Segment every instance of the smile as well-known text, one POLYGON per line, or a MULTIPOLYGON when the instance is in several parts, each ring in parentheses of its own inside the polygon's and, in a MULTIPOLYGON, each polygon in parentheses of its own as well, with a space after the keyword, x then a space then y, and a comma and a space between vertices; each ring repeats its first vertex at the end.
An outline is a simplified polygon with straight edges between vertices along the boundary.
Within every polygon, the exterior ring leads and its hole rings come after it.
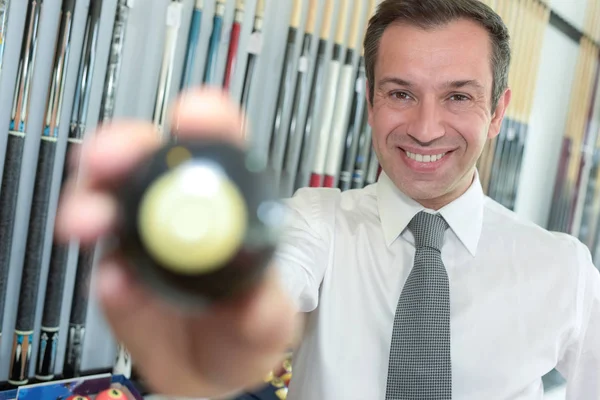
POLYGON ((413 153, 406 151, 405 152, 406 154, 409 158, 418 162, 422 162, 426 163, 431 162, 435 162, 439 160, 447 154, 448 153, 443 153, 435 155, 425 155, 413 153))

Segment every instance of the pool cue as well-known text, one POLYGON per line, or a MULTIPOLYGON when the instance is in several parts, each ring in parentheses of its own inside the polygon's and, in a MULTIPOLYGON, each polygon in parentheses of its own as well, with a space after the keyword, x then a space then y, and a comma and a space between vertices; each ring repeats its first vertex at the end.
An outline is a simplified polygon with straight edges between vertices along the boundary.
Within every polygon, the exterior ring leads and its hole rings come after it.
MULTIPOLYGON (((367 93, 365 92, 364 105, 360 119, 361 122, 357 122, 355 135, 358 135, 352 140, 357 143, 352 145, 357 147, 348 161, 348 171, 350 171, 350 185, 349 189, 356 189, 364 187, 369 168, 370 159, 373 152, 372 143, 372 130, 369 124, 368 119, 369 104, 370 100, 366 97, 367 93)), ((373 16, 378 2, 372 2, 369 20, 373 16)), ((361 52, 364 56, 364 47, 361 52)), ((366 74, 365 76, 365 84, 366 82, 366 74)))
MULTIPOLYGON (((127 23, 133 3, 133 0, 119 0, 115 17, 110 49, 109 58, 100 110, 100 116, 99 120, 100 124, 110 121, 114 115, 114 108, 116 92, 120 79, 124 43, 127 23)), ((129 377, 131 373, 131 360, 126 349, 118 343, 118 347, 113 368, 113 374, 119 374, 129 377)), ((68 247, 65 246, 58 250, 64 252, 64 261, 58 263, 56 268, 60 268, 60 273, 64 274, 68 247)), ((67 170, 66 168, 62 174, 66 179, 67 170)), ((59 294, 62 301, 62 285, 59 294)))
POLYGON ((513 176, 513 180, 510 184, 511 189, 511 193, 509 201, 509 208, 514 210, 518 193, 522 165, 529 128, 529 122, 531 115, 534 102, 534 97, 541 60, 541 46, 536 46, 537 43, 541 43, 548 25, 551 9, 538 2, 535 6, 536 22, 537 22, 534 35, 535 37, 533 41, 534 45, 533 53, 532 68, 529 69, 531 76, 527 78, 524 99, 524 113, 526 122, 519 140, 519 144, 517 150, 515 170, 513 176))
MULTIPOLYGON (((27 9, 18 70, 10 125, 8 134, 5 163, 0 192, 0 286, 0 336, 2 332, 2 323, 4 315, 6 295, 6 282, 9 270, 13 239, 14 217, 16 211, 23 152, 27 127, 27 121, 29 112, 30 90, 37 50, 37 44, 42 3, 37 0, 31 0, 28 4, 27 9)), ((30 335, 25 332, 20 340, 24 357, 30 350, 30 335)))
MULTIPOLYGON (((585 156, 589 147, 590 134, 592 134, 590 123, 593 117, 597 90, 598 78, 597 60, 593 55, 594 49, 592 46, 590 58, 592 65, 590 75, 591 77, 589 99, 590 104, 589 109, 585 116, 582 116, 583 132, 582 147, 576 182, 576 188, 573 194, 572 207, 569 227, 568 231, 576 235, 580 225, 580 221, 576 221, 575 218, 580 219, 580 194, 587 191, 585 186, 588 179, 589 168, 587 167, 588 157, 585 156)), ((594 34, 595 28, 594 24, 598 13, 600 15, 599 0, 589 0, 586 14, 586 18, 583 31, 587 33, 590 41, 595 40, 594 34)))
MULTIPOLYGON (((253 27, 253 31, 251 35, 251 39, 248 46, 249 50, 241 97, 240 99, 240 103, 243 110, 247 110, 249 105, 249 99, 250 89, 253 82, 252 79, 258 55, 260 51, 260 44, 264 19, 265 7, 265 0, 258 0, 256 3, 256 7, 253 27)), ((243 131, 247 130, 246 122, 244 122, 243 131)))
MULTIPOLYGON (((590 224, 587 237, 585 238, 581 238, 584 243, 591 249, 595 249, 596 247, 598 231, 598 225, 600 213, 600 162, 598 161, 598 157, 596 154, 594 167, 595 171, 595 177, 594 192, 592 196, 591 205, 592 210, 591 215, 592 217, 588 219, 590 224)), ((600 151, 600 135, 596 137, 595 150, 597 155, 600 151)))
POLYGON ((597 67, 598 49, 590 39, 586 38, 587 47, 585 81, 584 92, 581 107, 579 110, 578 123, 575 130, 579 133, 577 137, 575 159, 572 165, 572 173, 571 178, 572 190, 570 194, 570 201, 568 209, 568 216, 565 229, 567 233, 572 233, 573 219, 577 202, 581 181, 581 175, 584 159, 583 155, 585 143, 585 139, 588 134, 588 128, 589 120, 593 111, 593 101, 592 94, 593 90, 596 86, 595 81, 597 67))
POLYGON ((592 34, 597 43, 600 43, 600 0, 596 0, 596 12, 593 14, 597 17, 590 22, 590 26, 595 27, 595 28, 592 34))
MULTIPOLYGON (((498 201, 500 200, 501 187, 500 183, 504 169, 504 161, 506 154, 509 141, 513 139, 516 134, 514 122, 514 113, 515 103, 513 100, 506 110, 505 117, 500 132, 496 138, 489 162, 487 173, 489 196, 498 201)), ((505 18, 507 19, 507 26, 511 35, 514 39, 512 49, 512 66, 509 72, 509 76, 508 83, 509 87, 513 87, 519 75, 522 68, 521 59, 521 50, 525 39, 523 33, 523 15, 521 11, 521 6, 525 0, 518 0, 516 1, 510 1, 504 5, 505 18)))
POLYGON ((315 157, 315 148, 319 140, 320 121, 322 121, 323 110, 327 101, 328 90, 327 83, 327 79, 331 78, 327 67, 332 60, 332 53, 335 48, 334 42, 336 35, 336 16, 333 15, 333 9, 338 0, 325 0, 319 44, 311 94, 309 101, 310 108, 306 117, 306 122, 303 133, 303 140, 294 181, 294 190, 311 185, 310 182, 313 161, 315 157))
POLYGON ((556 180, 552 206, 551 211, 551 225, 550 229, 563 232, 565 231, 567 209, 569 192, 571 188, 569 182, 571 167, 571 162, 577 149, 576 144, 576 136, 575 129, 577 122, 578 107, 581 107, 580 99, 583 94, 583 84, 586 67, 586 42, 582 39, 580 46, 575 75, 576 78, 572 90, 569 108, 563 141, 563 147, 556 180))
POLYGON ((224 89, 228 90, 234 73, 238 54, 240 37, 244 14, 244 0, 237 0, 233 23, 232 25, 230 37, 230 44, 228 49, 228 53, 223 85, 224 89))
POLYGON ((363 188, 365 183, 366 175, 367 175, 369 162, 372 149, 372 131, 371 127, 368 123, 368 110, 365 106, 363 120, 358 141, 358 151, 354 163, 352 176, 351 189, 363 188))
POLYGON ((600 27, 598 26, 600 23, 600 0, 589 0, 586 8, 583 32, 587 33, 590 38, 597 42, 600 42, 600 27))
MULTIPOLYGON (((485 194, 490 195, 490 183, 494 154, 499 140, 498 136, 503 136, 503 132, 506 128, 507 120, 506 115, 501 126, 500 133, 495 137, 487 141, 482 152, 482 154, 477 163, 477 167, 479 171, 482 188, 485 194)), ((494 10, 504 20, 511 35, 513 35, 512 28, 512 19, 510 18, 510 14, 507 15, 508 0, 497 0, 495 5, 494 10)), ((509 76, 514 68, 515 67, 510 67, 509 76)))
POLYGON ((380 171, 380 167, 378 159, 374 149, 371 145, 369 160, 365 180, 365 186, 370 185, 376 182, 380 171))
POLYGON ((562 161, 564 165, 562 170, 563 174, 559 177, 561 185, 555 185, 561 189, 557 194, 555 226, 554 229, 558 231, 565 232, 566 217, 569 200, 568 200, 570 189, 569 178, 571 166, 571 162, 577 149, 576 146, 576 139, 575 126, 577 123, 577 109, 580 105, 580 98, 583 94, 583 76, 585 72, 585 43, 580 40, 580 48, 575 82, 571 94, 571 99, 564 140, 565 153, 562 161))
POLYGON ((535 24, 532 18, 534 5, 537 0, 523 0, 520 11, 522 25, 521 32, 523 39, 520 50, 519 59, 519 67, 515 79, 515 87, 520 89, 515 91, 512 125, 506 139, 504 156, 501 162, 501 172, 498 177, 499 192, 497 196, 498 201, 506 207, 509 207, 509 198, 511 194, 510 182, 513 171, 516 164, 515 155, 526 119, 524 115, 524 99, 526 92, 524 89, 527 85, 527 79, 532 78, 530 73, 534 72, 531 67, 534 50, 535 42, 532 43, 535 24))
POLYGON ((344 150, 348 135, 348 128, 353 109, 357 106, 352 103, 356 95, 363 97, 363 87, 357 67, 359 60, 362 35, 366 23, 365 19, 369 6, 368 2, 363 2, 361 7, 354 3, 354 14, 348 40, 349 44, 341 71, 338 93, 339 99, 335 105, 334 117, 331 135, 329 140, 324 170, 323 187, 337 187, 342 166, 344 150))
MULTIPOLYGON (((41 137, 30 218, 26 244, 20 295, 20 300, 17 317, 19 331, 33 331, 36 304, 38 292, 39 278, 42 266, 42 257, 46 227, 49 210, 50 193, 53 185, 53 173, 60 120, 64 96, 66 70, 70 53, 70 46, 75 0, 65 0, 62 5, 54 58, 52 78, 48 97, 44 128, 41 137)), ((64 276, 56 277, 49 271, 48 280, 39 343, 38 356, 36 366, 36 378, 43 380, 53 379, 58 338, 58 321, 60 310, 52 309, 52 304, 56 300, 52 295, 52 287, 56 278, 62 280, 64 276)), ((22 380, 23 377, 11 377, 11 379, 22 380)))
POLYGON ((338 91, 342 89, 340 86, 340 76, 342 65, 344 64, 346 54, 342 51, 347 42, 348 20, 350 16, 348 9, 351 9, 348 3, 353 0, 341 0, 338 13, 340 18, 337 28, 335 43, 333 47, 333 56, 328 65, 328 76, 324 96, 323 111, 318 121, 317 133, 318 137, 316 145, 310 152, 314 152, 314 157, 312 161, 310 179, 309 183, 310 187, 322 187, 324 182, 324 177, 328 146, 332 130, 338 91))
POLYGON ((578 171, 576 188, 573 195, 573 204, 572 209, 571 224, 568 231, 573 235, 584 241, 582 233, 582 225, 589 221, 582 221, 586 212, 585 208, 590 198, 590 183, 591 169, 594 165, 593 156, 593 142, 596 134, 593 121, 595 109, 598 104, 596 100, 598 92, 600 75, 600 65, 598 65, 597 50, 597 48, 593 55, 592 79, 590 83, 589 105, 587 114, 584 120, 584 136, 581 147, 581 156, 578 171))
MULTIPOLYGON (((506 206, 504 202, 505 178, 507 171, 507 161, 513 144, 518 134, 519 124, 518 117, 519 109, 519 104, 523 91, 517 89, 513 95, 513 99, 507 110, 507 119, 506 128, 503 133, 502 137, 500 150, 497 154, 498 156, 494 161, 497 167, 492 170, 492 189, 490 192, 490 196, 500 203, 506 206)), ((525 63, 523 57, 525 54, 528 37, 527 36, 527 26, 529 23, 527 19, 526 8, 526 3, 532 0, 518 0, 516 13, 518 16, 514 34, 519 38, 518 43, 515 47, 513 52, 514 62, 513 64, 514 74, 509 82, 509 86, 520 88, 525 63)))
POLYGON ((70 132, 70 136, 81 137, 85 129, 90 98, 90 92, 91 78, 94 73, 96 52, 101 11, 103 0, 90 0, 90 4, 86 22, 84 41, 84 45, 78 75, 78 83, 75 93, 74 105, 71 117, 70 132))
POLYGON ((101 124, 107 122, 113 118, 115 104, 116 92, 120 79, 121 68, 123 56, 123 49, 126 33, 127 22, 134 3, 134 0, 118 0, 111 41, 109 58, 100 108, 100 116, 99 121, 101 124))
MULTIPOLYGON (((364 59, 364 48, 360 42, 359 45, 361 49, 361 55, 359 63, 355 91, 353 109, 347 134, 343 162, 340 173, 339 184, 339 189, 343 191, 351 189, 354 168, 360 147, 360 139, 364 124, 368 123, 366 111, 367 113, 366 74, 364 59)), ((367 18, 364 25, 360 40, 362 40, 368 26, 368 22, 374 14, 376 4, 376 0, 370 0, 367 18)))
MULTIPOLYGON (((91 84, 95 71, 94 67, 98 33, 102 4, 102 0, 90 0, 90 6, 86 21, 85 34, 73 107, 69 135, 67 143, 67 154, 71 154, 80 147, 86 132, 87 112, 91 91, 91 84)), ((81 353, 85 328, 85 314, 87 310, 87 299, 84 294, 87 283, 84 279, 87 275, 91 265, 94 248, 90 249, 79 249, 74 293, 70 316, 65 360, 63 368, 63 376, 68 377, 76 376, 79 372, 81 353)))
MULTIPOLYGON (((3 60, 5 42, 6 30, 6 25, 8 18, 8 14, 9 0, 0 0, 0 75, 1 77, 3 60)), ((8 277, 8 265, 6 268, 0 264, 0 337, 2 332, 2 321, 4 314, 4 308, 6 292, 6 281, 8 277)))
POLYGON ((196 54, 199 38, 204 4, 204 0, 196 0, 192 14, 192 17, 188 36, 186 54, 182 76, 180 84, 180 90, 190 87, 193 73, 197 61, 196 54))
POLYGON ((9 0, 0 0, 0 76, 2 70, 4 50, 5 42, 6 30, 6 26, 8 18, 8 14, 9 0))
POLYGON ((82 248, 79 252, 78 256, 74 290, 69 322, 66 351, 63 370, 63 377, 70 378, 80 376, 81 372, 81 362, 85 333, 85 328, 89 295, 89 283, 95 252, 95 248, 82 248))
MULTIPOLYGON (((38 290, 46 223, 48 212, 47 208, 51 186, 56 142, 56 130, 59 122, 57 113, 60 112, 64 90, 64 85, 61 64, 54 69, 51 79, 44 127, 41 135, 42 143, 40 144, 33 196, 31 207, 21 279, 13 343, 11 355, 8 382, 12 385, 23 385, 28 383, 29 368, 32 352, 32 346, 38 290)), ((67 56, 63 52, 68 49, 68 38, 63 30, 58 40, 63 39, 60 51, 60 57, 67 56)), ((63 10, 72 9, 75 4, 65 4, 63 10)), ((38 23, 41 12, 38 12, 38 23)))
POLYGON ((172 78, 174 67, 174 61, 181 22, 183 5, 181 0, 172 0, 167 8, 166 15, 166 25, 165 40, 161 67, 155 103, 155 107, 153 115, 153 122, 163 139, 167 134, 165 125, 170 102, 170 90, 172 83, 172 78))
MULTIPOLYGON (((505 117, 501 131, 497 138, 494 151, 489 180, 489 196, 498 202, 501 194, 501 188, 500 184, 504 170, 504 160, 506 156, 508 141, 512 139, 515 135, 514 116, 515 103, 511 102, 506 110, 505 117)), ((521 60, 522 56, 522 50, 525 38, 523 34, 524 20, 521 10, 521 6, 525 0, 511 0, 508 11, 509 21, 509 28, 515 40, 513 47, 513 63, 509 73, 508 85, 512 87, 517 87, 518 79, 523 67, 521 60)))
POLYGON ((283 166, 284 153, 289 134, 289 120, 293 105, 294 91, 296 87, 297 69, 297 60, 300 54, 296 52, 295 40, 300 40, 298 35, 303 3, 302 0, 293 0, 293 7, 288 32, 287 44, 284 56, 284 67, 281 75, 280 88, 276 108, 276 113, 273 124, 270 145, 270 152, 267 166, 267 170, 275 186, 279 186, 281 173, 283 166))
POLYGON ((317 27, 323 21, 317 21, 317 14, 324 6, 324 1, 317 4, 317 0, 309 0, 308 13, 303 45, 302 54, 298 62, 296 86, 292 107, 292 113, 289 128, 289 138, 287 142, 279 185, 280 196, 285 198, 291 196, 294 190, 294 184, 304 137, 307 117, 309 111, 310 99, 313 93, 313 81, 316 75, 317 56, 320 40, 314 36, 317 27))
POLYGON ((352 179, 352 174, 358 150, 359 139, 363 122, 366 98, 365 90, 366 78, 366 74, 363 55, 360 61, 356 83, 352 109, 352 113, 350 117, 350 122, 345 143, 345 147, 343 163, 340 173, 338 186, 341 191, 345 191, 351 189, 352 179))
POLYGON ((579 87, 581 83, 580 77, 582 65, 582 55, 580 50, 577 61, 575 72, 575 77, 571 93, 569 108, 567 115, 567 120, 565 126, 565 133, 563 137, 560 156, 554 186, 548 224, 548 229, 559 231, 561 230, 562 210, 562 206, 564 203, 564 192, 566 184, 566 179, 568 167, 568 162, 570 155, 572 140, 571 128, 573 117, 573 112, 575 97, 579 95, 579 87))
POLYGON ((213 27, 210 39, 205 70, 204 83, 211 84, 214 76, 217 63, 217 58, 223 27, 223 20, 225 12, 225 0, 217 0, 216 5, 215 14, 213 18, 213 27))
MULTIPOLYGON (((130 13, 130 9, 133 5, 131 0, 120 0, 118 5, 114 23, 109 61, 103 94, 100 111, 100 122, 105 123, 112 119, 114 114, 114 106, 116 91, 119 81, 127 21, 130 13)), ((115 375, 123 375, 128 378, 130 377, 132 368, 131 359, 127 350, 121 343, 117 343, 117 350, 112 373, 115 375)))
POLYGON ((583 58, 584 56, 582 79, 583 82, 581 96, 578 100, 577 110, 574 119, 573 129, 574 137, 572 151, 568 167, 567 190, 565 193, 565 206, 563 210, 563 219, 561 223, 564 232, 570 233, 574 208, 574 203, 577 191, 578 191, 580 163, 583 147, 583 139, 585 135, 585 124, 586 116, 589 110, 590 100, 591 83, 593 71, 592 63, 595 57, 592 57, 593 45, 589 40, 583 39, 582 44, 583 58))
MULTIPOLYGON (((600 174, 597 155, 593 157, 593 163, 592 170, 595 170, 595 183, 593 187, 593 193, 591 197, 591 218, 587 219, 590 225, 587 236, 581 240, 591 249, 596 249, 598 241, 597 234, 598 221, 600 213, 600 174)), ((590 36, 595 39, 597 43, 600 42, 600 0, 596 1, 596 11, 586 13, 588 17, 588 29, 591 31, 590 36)), ((600 136, 598 134, 595 145, 594 150, 597 154, 600 150, 600 136)), ((600 62, 600 59, 597 59, 596 63, 600 62)))

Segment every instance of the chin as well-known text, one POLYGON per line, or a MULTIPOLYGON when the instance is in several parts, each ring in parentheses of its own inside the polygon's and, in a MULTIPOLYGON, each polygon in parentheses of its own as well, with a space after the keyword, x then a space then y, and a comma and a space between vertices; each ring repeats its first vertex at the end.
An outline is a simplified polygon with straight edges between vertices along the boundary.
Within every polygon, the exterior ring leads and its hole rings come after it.
POLYGON ((412 181, 410 182, 400 180, 400 182, 396 181, 396 184, 399 189, 408 196, 416 201, 430 201, 442 198, 449 194, 448 185, 441 184, 439 181, 419 182, 412 181))

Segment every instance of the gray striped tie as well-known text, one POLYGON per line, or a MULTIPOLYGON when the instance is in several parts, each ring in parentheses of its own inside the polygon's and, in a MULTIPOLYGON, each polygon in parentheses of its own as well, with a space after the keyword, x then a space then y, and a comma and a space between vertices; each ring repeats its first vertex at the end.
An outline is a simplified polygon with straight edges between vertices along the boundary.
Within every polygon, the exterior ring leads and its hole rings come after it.
POLYGON ((386 400, 448 400, 452 398, 451 344, 450 339, 450 298, 448 277, 441 256, 444 233, 449 226, 441 216, 421 212, 413 218, 408 227, 414 234, 416 251, 414 265, 400 296, 395 316, 390 353, 387 383, 386 400))

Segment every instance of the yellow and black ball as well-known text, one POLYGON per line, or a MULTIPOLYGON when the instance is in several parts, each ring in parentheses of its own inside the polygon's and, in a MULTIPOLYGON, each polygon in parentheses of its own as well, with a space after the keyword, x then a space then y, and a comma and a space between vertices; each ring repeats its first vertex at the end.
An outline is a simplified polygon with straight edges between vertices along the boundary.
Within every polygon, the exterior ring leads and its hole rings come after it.
POLYGON ((275 251, 278 232, 282 218, 282 208, 275 196, 275 191, 267 176, 259 171, 252 171, 246 151, 220 141, 179 141, 166 144, 150 156, 131 174, 120 190, 121 214, 118 238, 120 247, 142 279, 154 289, 174 301, 197 306, 231 297, 244 291, 259 282, 275 251))

